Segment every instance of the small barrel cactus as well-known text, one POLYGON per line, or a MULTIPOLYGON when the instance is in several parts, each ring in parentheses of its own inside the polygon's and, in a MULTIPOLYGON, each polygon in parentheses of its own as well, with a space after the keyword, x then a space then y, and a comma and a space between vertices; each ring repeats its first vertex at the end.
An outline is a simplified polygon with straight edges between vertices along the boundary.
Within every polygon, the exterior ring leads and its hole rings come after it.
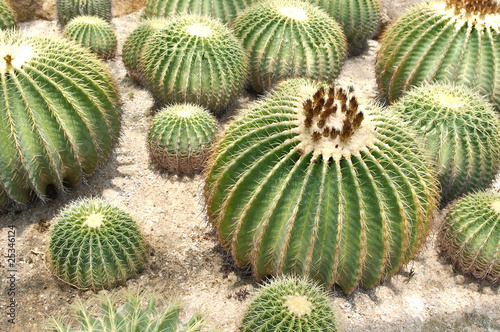
POLYGON ((210 18, 191 15, 183 15, 172 19, 168 25, 158 31, 148 39, 140 58, 140 66, 145 83, 157 101, 162 104, 181 103, 193 103, 207 108, 216 113, 222 110, 240 94, 247 77, 248 60, 240 43, 224 25, 210 18))
POLYGON ((423 82, 435 81, 465 85, 478 88, 498 109, 500 105, 500 63, 497 59, 500 52, 500 7, 493 0, 447 0, 435 2, 424 2, 408 11, 387 29, 382 39, 376 65, 376 75, 378 84, 383 95, 391 101, 395 101, 412 86, 418 86, 423 82))
POLYGON ((108 59, 114 57, 117 49, 117 40, 116 35, 111 25, 107 22, 96 16, 78 16, 69 22, 64 29, 63 36, 68 39, 72 40, 89 49, 98 56, 104 59, 108 59))
POLYGON ((152 161, 158 166, 165 169, 169 172, 179 174, 186 174, 190 175, 203 169, 205 160, 215 138, 217 133, 217 123, 215 119, 207 110, 195 105, 178 104, 166 108, 160 111, 154 118, 148 133, 148 148, 152 161))
POLYGON ((99 17, 108 22, 110 22, 112 17, 111 10, 112 12, 112 7, 111 0, 57 0, 56 4, 57 14, 57 20, 60 26, 64 27, 69 21, 78 16, 95 16, 99 17))
POLYGON ((304 2, 295 0, 273 0, 259 3, 247 9, 236 18, 233 25, 233 29, 237 37, 241 39, 244 47, 249 53, 251 82, 254 90, 260 93, 271 88, 274 84, 286 78, 301 77, 313 78, 319 80, 332 81, 339 73, 343 65, 346 54, 346 43, 344 35, 340 26, 320 8, 304 2))
POLYGON ((500 167, 500 122, 496 113, 491 105, 479 94, 463 86, 454 86, 443 84, 431 84, 409 90, 393 107, 398 112, 419 131, 424 140, 424 146, 435 164, 440 182, 443 201, 450 201, 459 197, 465 193, 485 188, 490 185, 500 167))
POLYGON ((283 277, 272 281, 262 287, 253 297, 245 312, 239 328, 240 332, 272 332, 276 331, 287 332, 303 332, 307 331, 314 332, 334 332, 338 331, 336 319, 336 314, 325 291, 321 287, 314 283, 303 278, 291 277, 283 277))
POLYGON ((238 267, 250 265, 255 276, 260 280, 269 275, 293 274, 309 276, 330 287, 337 283, 346 294, 359 284, 367 288, 397 272, 400 266, 410 260, 424 241, 437 203, 437 182, 429 162, 418 146, 417 138, 402 120, 391 111, 383 111, 374 105, 364 105, 348 90, 338 87, 327 87, 311 81, 308 85, 298 84, 294 92, 289 84, 281 97, 275 94, 259 103, 232 123, 216 145, 205 178, 205 199, 209 220, 216 230, 223 247, 231 253, 238 267))
POLYGON ((114 80, 102 64, 86 50, 71 42, 64 40, 34 35, 28 35, 21 32, 0 31, 0 208, 15 202, 24 204, 34 197, 44 198, 60 191, 65 187, 72 187, 78 184, 84 176, 89 176, 106 161, 119 135, 121 114, 120 101, 114 80))
POLYGON ((16 22, 14 13, 7 0, 0 0, 0 30, 10 29, 15 27, 16 26, 16 22))
POLYGON ((449 209, 444 219, 441 240, 443 248, 456 264, 466 273, 472 274, 477 278, 484 279, 488 279, 496 283, 500 282, 500 194, 488 192, 480 192, 468 195, 454 202, 449 209))
POLYGON ((142 18, 158 18, 160 17, 167 18, 174 15, 183 14, 191 14, 201 16, 206 16, 219 19, 224 23, 228 23, 232 22, 236 15, 257 1, 257 0, 181 0, 147 0, 141 15, 142 18))
POLYGON ((342 27, 347 40, 350 55, 356 55, 361 53, 367 46, 367 40, 375 34, 379 24, 380 18, 380 0, 309 0, 309 2, 317 5, 327 11, 329 15, 335 19, 342 27))
POLYGON ((168 19, 148 19, 139 23, 139 24, 125 40, 122 51, 122 59, 125 67, 129 75, 135 82, 141 82, 139 64, 139 57, 148 38, 156 31, 166 26, 168 23, 168 19))
POLYGON ((77 200, 62 210, 55 220, 50 239, 49 250, 50 261, 57 276, 64 281, 79 288, 96 290, 109 289, 137 275, 142 269, 147 257, 145 242, 136 223, 131 216, 119 208, 101 199, 94 198, 77 200))
POLYGON ((50 331, 65 332, 90 331, 113 332, 137 331, 138 332, 195 332, 200 331, 203 326, 203 318, 197 314, 193 315, 186 324, 182 324, 179 318, 181 306, 175 302, 170 302, 164 309, 160 311, 156 308, 158 300, 158 296, 152 295, 148 296, 147 301, 147 306, 143 307, 144 297, 130 294, 126 296, 125 302, 119 309, 118 300, 121 294, 105 294, 99 297, 101 308, 99 315, 95 315, 88 309, 95 298, 92 298, 87 305, 81 301, 76 304, 76 312, 68 319, 52 319, 49 325, 50 331))

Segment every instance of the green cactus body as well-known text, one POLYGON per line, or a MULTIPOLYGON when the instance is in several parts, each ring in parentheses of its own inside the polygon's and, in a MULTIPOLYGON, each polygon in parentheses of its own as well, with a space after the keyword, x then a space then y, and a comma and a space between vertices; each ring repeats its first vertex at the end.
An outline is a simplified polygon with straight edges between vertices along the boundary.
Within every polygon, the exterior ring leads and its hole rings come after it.
POLYGON ((500 61, 496 61, 500 56, 500 9, 489 0, 449 0, 436 2, 427 2, 413 8, 391 25, 386 31, 382 39, 376 65, 376 75, 378 84, 383 95, 391 101, 398 99, 404 91, 423 82, 439 81, 476 87, 494 103, 496 107, 500 107, 500 61))
POLYGON ((237 37, 242 40, 244 48, 249 52, 250 66, 250 77, 253 88, 260 93, 271 88, 274 84, 284 79, 296 77, 305 77, 328 81, 333 81, 342 68, 346 54, 346 42, 341 27, 321 9, 305 2, 293 0, 278 0, 259 3, 247 9, 236 18, 233 25, 233 29, 237 37))
POLYGON ((114 57, 117 49, 117 40, 116 35, 111 25, 107 22, 96 16, 80 16, 71 20, 64 29, 63 36, 68 39, 72 40, 89 49, 98 56, 104 59, 108 59, 114 57))
POLYGON ((500 194, 488 192, 480 192, 468 195, 454 202, 449 209, 445 217, 443 224, 441 243, 444 249, 456 264, 466 273, 472 274, 477 278, 484 279, 488 279, 496 283, 500 282, 500 194))
POLYGON ((485 188, 490 185, 500 167, 500 124, 498 116, 489 103, 479 94, 463 86, 455 86, 440 84, 433 84, 409 90, 393 107, 406 120, 414 125, 424 139, 424 145, 436 166, 440 182, 443 201, 450 201, 459 197, 463 194, 485 188))
POLYGON ((294 274, 312 277, 329 287, 337 283, 346 294, 359 284, 367 288, 396 273, 401 265, 408 262, 425 239, 437 200, 436 179, 411 130, 404 127, 404 122, 391 111, 383 111, 374 105, 366 106, 359 104, 355 96, 341 88, 325 88, 319 84, 303 81, 294 92, 290 84, 281 97, 275 94, 256 105, 230 125, 215 147, 205 181, 205 198, 208 216, 224 248, 230 252, 238 266, 250 265, 255 276, 260 280, 269 275, 294 274))
POLYGON ((171 20, 169 24, 150 37, 143 49, 140 59, 140 66, 145 83, 157 101, 162 104, 181 103, 193 103, 207 108, 216 113, 222 110, 240 94, 247 77, 248 60, 240 43, 224 25, 210 18, 191 15, 182 15, 171 20))
POLYGON ((111 22, 112 14, 112 7, 111 0, 57 0, 56 4, 57 14, 57 20, 60 26, 64 27, 69 21, 78 16, 95 16, 99 17, 108 22, 111 22))
POLYGON ((89 288, 93 290, 109 289, 124 281, 137 275, 142 269, 147 257, 145 242, 134 220, 125 212, 101 199, 84 199, 72 203, 62 211, 56 219, 52 230, 49 248, 50 260, 56 275, 64 281, 79 288, 89 288))
POLYGON ((191 14, 201 16, 205 16, 219 19, 224 23, 229 23, 233 21, 237 14, 241 12, 246 8, 252 5, 257 0, 183 0, 147 0, 145 7, 141 15, 142 18, 156 18, 160 17, 167 18, 174 15, 181 14, 191 14))
POLYGON ((195 332, 200 331, 203 325, 203 320, 201 316, 197 314, 193 315, 189 322, 185 324, 180 323, 179 315, 181 308, 179 304, 175 302, 170 302, 163 310, 158 311, 156 307, 157 298, 153 295, 148 297, 146 309, 143 305, 144 301, 141 297, 133 295, 126 296, 125 302, 119 311, 118 302, 116 296, 104 294, 99 300, 101 306, 101 310, 98 316, 92 314, 85 303, 79 302, 76 307, 76 312, 71 319, 52 319, 49 327, 52 331, 65 332, 93 331, 108 332, 136 331, 141 332, 195 332))
POLYGON ((195 105, 186 105, 178 104, 166 108, 160 111, 155 117, 148 132, 148 148, 152 161, 158 166, 167 170, 168 172, 180 174, 192 174, 203 169, 205 160, 215 138, 217 133, 217 123, 215 119, 207 110, 195 105))
POLYGON ((148 19, 139 23, 137 27, 127 38, 124 43, 122 51, 122 59, 125 67, 129 75, 135 82, 141 82, 139 64, 139 57, 147 40, 155 31, 159 30, 167 25, 169 21, 166 19, 148 19))
POLYGON ((379 24, 380 18, 380 0, 308 0, 312 3, 322 8, 341 25, 345 34, 347 40, 350 55, 359 55, 367 46, 367 40, 375 34, 379 24))
POLYGON ((92 175, 95 170, 106 161, 119 135, 121 114, 120 101, 114 80, 101 63, 84 49, 68 41, 17 32, 0 31, 0 208, 12 203, 25 203, 34 197, 44 198, 61 190, 65 187, 72 187, 78 184, 83 177, 92 175))
POLYGON ((0 0, 0 30, 10 29, 15 27, 16 26, 16 22, 14 13, 8 2, 5 0, 0 0))
POLYGON ((327 294, 321 287, 306 279, 301 279, 294 277, 287 277, 274 280, 267 284, 257 291, 251 300, 245 312, 239 328, 240 332, 265 332, 278 331, 303 332, 307 331, 314 332, 324 332, 322 331, 334 332, 338 331, 335 314, 327 294))

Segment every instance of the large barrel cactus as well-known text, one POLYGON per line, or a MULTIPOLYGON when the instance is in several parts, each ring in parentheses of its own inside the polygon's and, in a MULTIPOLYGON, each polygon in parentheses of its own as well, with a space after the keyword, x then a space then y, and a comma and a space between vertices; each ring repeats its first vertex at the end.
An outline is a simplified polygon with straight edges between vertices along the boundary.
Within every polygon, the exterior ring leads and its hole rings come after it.
POLYGON ((144 47, 140 59, 141 72, 147 86, 157 101, 162 104, 181 103, 193 103, 207 108, 216 113, 222 110, 240 94, 247 77, 248 60, 240 43, 227 27, 214 19, 192 15, 182 15, 170 20, 169 24, 152 35, 144 47))
POLYGON ((239 13, 249 6, 258 1, 256 0, 147 0, 141 15, 142 18, 157 18, 161 17, 166 18, 179 14, 191 14, 210 17, 219 19, 224 23, 230 23, 236 16, 239 13))
POLYGON ((108 59, 114 57, 117 47, 117 37, 112 27, 109 23, 98 17, 92 16, 78 16, 69 22, 64 29, 63 36, 68 39, 74 41, 87 48, 100 57, 104 59, 108 59))
POLYGON ((44 198, 61 190, 65 187, 74 187, 84 176, 89 176, 101 165, 105 162, 119 134, 121 113, 119 96, 113 79, 101 63, 89 52, 73 43, 67 41, 16 32, 0 31, 0 208, 12 202, 25 203, 34 197, 44 198))
POLYGON ((224 248, 232 254, 238 267, 250 265, 255 276, 260 280, 269 275, 293 274, 310 276, 329 287, 337 283, 346 294, 359 284, 367 288, 397 272, 400 266, 411 259, 425 239, 437 201, 436 179, 426 158, 418 147, 419 143, 399 117, 389 111, 383 111, 373 105, 364 106, 349 90, 337 87, 327 87, 302 80, 302 84, 289 85, 281 96, 274 95, 254 106, 231 124, 215 147, 205 181, 205 198, 208 215, 224 248))
POLYGON ((500 52, 500 7, 493 0, 447 0, 435 2, 426 2, 413 8, 401 17, 387 29, 382 39, 376 65, 377 82, 383 95, 391 101, 398 99, 404 91, 422 82, 439 81, 478 87, 496 106, 500 107, 500 52))
POLYGON ((249 53, 251 82, 254 90, 260 93, 271 88, 274 84, 284 79, 298 77, 304 77, 328 81, 333 81, 342 68, 346 54, 346 43, 344 35, 340 26, 320 8, 304 2, 295 0, 274 0, 259 3, 247 9, 236 18, 233 25, 233 29, 238 38, 242 40, 243 46, 249 53))
POLYGON ((380 18, 380 0, 308 0, 312 3, 317 5, 327 11, 329 15, 333 17, 342 27, 348 43, 349 51, 349 55, 356 55, 362 52, 367 46, 367 40, 375 34, 379 24, 380 18))
POLYGON ((131 216, 121 209, 101 199, 83 199, 74 202, 68 206, 56 217, 52 231, 49 246, 49 253, 50 261, 56 275, 64 281, 79 288, 89 288, 93 290, 109 289, 126 280, 137 275, 142 269, 147 257, 145 242, 136 223, 131 216))
POLYGON ((482 189, 490 185, 500 167, 500 122, 496 113, 490 103, 479 94, 466 87, 441 84, 433 84, 411 89, 393 107, 402 117, 413 125, 424 139, 423 143, 434 163, 438 173, 443 201, 450 201, 457 198, 465 193, 482 189))
POLYGON ((500 194, 488 192, 479 192, 464 197, 452 204, 447 213, 444 220, 441 239, 443 248, 456 264, 465 272, 471 274, 480 279, 488 279, 494 282, 500 282, 500 194))
POLYGON ((72 19, 76 17, 85 15, 94 16, 100 17, 106 21, 110 22, 112 17, 112 7, 111 0, 57 0, 56 4, 57 14, 57 20, 59 24, 63 27, 72 19))
POLYGON ((13 28, 16 26, 16 22, 14 13, 7 0, 0 0, 0 30, 8 29, 13 28))

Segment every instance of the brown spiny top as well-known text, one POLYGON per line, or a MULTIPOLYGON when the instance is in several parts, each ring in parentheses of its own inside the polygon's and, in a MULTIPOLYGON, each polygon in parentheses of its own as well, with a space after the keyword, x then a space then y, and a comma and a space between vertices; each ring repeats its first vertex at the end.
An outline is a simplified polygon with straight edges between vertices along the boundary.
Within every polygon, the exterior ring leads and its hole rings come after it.
POLYGON ((465 9, 469 13, 480 15, 493 14, 500 14, 500 5, 497 1, 493 0, 446 0, 447 5, 454 7, 458 10, 465 9))

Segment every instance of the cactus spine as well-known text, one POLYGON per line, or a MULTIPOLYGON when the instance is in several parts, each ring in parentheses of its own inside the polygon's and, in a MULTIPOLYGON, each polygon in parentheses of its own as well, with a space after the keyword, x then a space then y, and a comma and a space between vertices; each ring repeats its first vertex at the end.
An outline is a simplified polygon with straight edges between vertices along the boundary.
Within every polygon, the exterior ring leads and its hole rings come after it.
POLYGON ((125 40, 122 51, 122 59, 125 67, 130 77, 135 81, 139 83, 141 81, 139 63, 139 57, 147 40, 155 31, 159 30, 168 24, 168 20, 164 19, 148 19, 139 23, 139 24, 125 40))
POLYGON ((178 104, 166 108, 160 111, 155 117, 148 132, 148 148, 152 161, 158 166, 165 169, 171 173, 190 175, 203 169, 205 160, 217 133, 217 123, 215 119, 207 110, 195 105, 186 105, 178 104))
POLYGON ((69 21, 78 16, 95 16, 99 17, 108 22, 110 22, 112 17, 111 12, 112 9, 111 0, 57 0, 56 4, 57 14, 57 20, 60 26, 64 27, 69 21))
POLYGON ((427 3, 414 7, 389 27, 383 37, 377 59, 376 68, 377 81, 381 91, 390 101, 394 101, 412 86, 417 86, 424 82, 439 81, 476 87, 496 105, 497 110, 500 106, 500 62, 495 60, 500 56, 500 9, 493 1, 481 0, 447 0, 427 3))
POLYGON ((246 8, 252 5, 257 0, 219 0, 217 1, 209 0, 147 0, 143 11, 141 15, 142 18, 168 18, 168 17, 180 14, 190 14, 211 17, 215 19, 219 19, 224 23, 231 23, 238 13, 242 12, 246 8))
POLYGON ((14 13, 7 0, 0 0, 0 30, 10 29, 15 27, 16 26, 16 22, 14 13))
POLYGON ((240 43, 224 25, 210 18, 191 15, 183 15, 170 20, 170 24, 158 31, 148 39, 140 58, 140 67, 147 86, 159 103, 165 104, 176 103, 193 103, 207 108, 216 113, 223 109, 238 96, 242 89, 246 79, 248 62, 246 55, 240 43))
POLYGON ((72 40, 89 49, 98 56, 104 59, 108 59, 114 57, 117 47, 117 39, 114 31, 110 24, 98 17, 92 16, 80 16, 71 20, 64 29, 63 36, 68 39, 72 40))
POLYGON ((414 134, 402 125, 401 119, 389 111, 382 111, 374 105, 363 106, 350 91, 337 87, 326 88, 315 83, 309 83, 294 91, 288 88, 286 94, 262 101, 230 125, 215 147, 205 181, 205 198, 208 216, 224 248, 232 254, 237 266, 249 265, 258 280, 270 275, 293 274, 309 276, 329 287, 337 283, 346 294, 359 284, 367 288, 396 273, 399 267, 411 259, 426 237, 432 215, 437 203, 435 178, 425 157, 417 147, 414 134))
POLYGON ((500 124, 498 116, 489 103, 479 94, 463 86, 454 86, 442 84, 434 84, 411 89, 393 107, 398 112, 419 131, 424 140, 424 146, 435 164, 441 185, 442 199, 447 202, 459 197, 465 193, 482 189, 490 185, 500 167, 500 124))
POLYGON ((247 9, 236 18, 233 24, 233 29, 236 35, 243 43, 243 47, 249 52, 250 64, 250 77, 253 88, 260 93, 270 88, 276 83, 286 78, 301 77, 313 78, 319 80, 332 81, 339 73, 343 65, 346 53, 346 44, 344 35, 340 26, 320 8, 301 1, 291 0, 277 0, 259 3, 247 9))
POLYGON ((89 288, 93 290, 109 289, 124 281, 137 275, 142 269, 147 257, 145 242, 134 220, 125 212, 101 199, 84 199, 72 203, 62 211, 56 219, 52 232, 49 247, 50 260, 56 275, 64 281, 79 288, 89 288))
POLYGON ((67 187, 72 187, 79 183, 83 176, 91 176, 97 168, 105 162, 119 134, 121 113, 119 96, 114 81, 109 73, 95 57, 82 48, 68 41, 17 32, 0 31, 0 143, 0 208, 13 202, 25 203, 34 197, 44 198, 48 194, 53 194, 67 187))
POLYGON ((322 8, 341 25, 345 34, 347 40, 350 55, 356 55, 361 53, 367 46, 367 40, 375 34, 379 24, 380 16, 380 0, 310 0, 310 2, 322 8))
POLYGON ((332 332, 338 331, 335 317, 336 315, 328 298, 328 296, 322 288, 313 282, 295 277, 287 277, 274 280, 260 288, 252 299, 244 314, 242 322, 238 331, 245 332, 260 332, 281 331, 300 332, 304 331, 319 332, 325 331, 332 332))
POLYGON ((480 192, 468 195, 453 203, 447 213, 444 220, 442 232, 442 245, 444 249, 456 264, 466 273, 471 274, 480 279, 488 279, 496 283, 500 282, 500 194, 488 192, 480 192))

